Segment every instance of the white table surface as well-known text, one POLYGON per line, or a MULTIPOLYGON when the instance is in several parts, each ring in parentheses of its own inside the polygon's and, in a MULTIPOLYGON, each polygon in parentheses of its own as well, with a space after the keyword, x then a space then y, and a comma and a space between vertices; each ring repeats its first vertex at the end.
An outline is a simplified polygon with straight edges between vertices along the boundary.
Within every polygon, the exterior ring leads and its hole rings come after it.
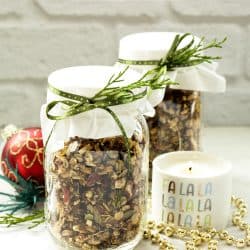
MULTIPOLYGON (((220 156, 230 160, 233 165, 233 193, 237 196, 244 198, 247 202, 250 208, 250 139, 250 127, 221 127, 219 128, 205 128, 203 131, 203 150, 220 156)), ((7 228, 0 225, 0 250, 56 250, 60 250, 51 239, 44 225, 37 228, 29 230, 25 227, 17 227, 7 228)), ((150 250, 159 249, 158 247, 152 245, 147 241, 142 241, 136 249, 137 250, 150 250)), ((185 249, 183 243, 177 240, 172 240, 177 248, 178 249, 185 249)), ((1 182, 0 185, 0 190, 5 190, 9 188, 1 182)), ((231 228, 228 229, 236 235, 243 237, 239 232, 235 231, 231 228)), ((235 249, 224 245, 220 245, 219 249, 235 249)), ((250 222, 250 215, 247 220, 250 222)))

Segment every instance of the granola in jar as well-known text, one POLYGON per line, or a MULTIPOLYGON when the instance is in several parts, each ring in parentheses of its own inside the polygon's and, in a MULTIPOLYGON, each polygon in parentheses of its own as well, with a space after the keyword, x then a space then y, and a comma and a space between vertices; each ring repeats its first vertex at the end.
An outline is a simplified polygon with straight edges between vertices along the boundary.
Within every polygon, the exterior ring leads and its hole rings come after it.
POLYGON ((142 168, 145 155, 145 139, 135 134, 129 140, 131 156, 131 164, 127 160, 127 153, 123 137, 114 137, 95 140, 76 137, 72 138, 64 144, 64 148, 54 153, 47 167, 48 183, 49 188, 48 193, 47 215, 49 224, 52 232, 60 239, 68 245, 82 249, 105 249, 118 247, 136 238, 141 232, 145 208, 145 187, 147 180, 147 176, 142 168))
POLYGON ((201 115, 201 101, 200 92, 196 91, 167 89, 165 95, 164 99, 156 108, 156 115, 152 118, 147 118, 150 136, 150 163, 152 164, 153 159, 160 154, 175 151, 195 151, 200 150, 200 137, 201 115))

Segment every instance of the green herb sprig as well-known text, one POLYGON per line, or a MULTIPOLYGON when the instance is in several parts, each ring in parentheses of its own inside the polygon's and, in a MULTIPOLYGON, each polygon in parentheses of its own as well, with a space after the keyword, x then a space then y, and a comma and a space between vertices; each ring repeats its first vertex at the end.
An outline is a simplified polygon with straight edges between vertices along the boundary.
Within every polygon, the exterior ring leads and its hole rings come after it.
POLYGON ((159 89, 169 85, 174 84, 164 73, 166 72, 164 68, 157 72, 152 71, 148 72, 144 75, 138 80, 125 86, 114 86, 115 83, 122 82, 122 77, 130 66, 128 66, 116 76, 112 75, 105 87, 101 90, 94 96, 90 98, 62 91, 50 85, 49 84, 49 89, 54 93, 60 96, 67 98, 67 100, 61 100, 53 101, 48 104, 46 109, 47 117, 52 120, 62 120, 71 116, 74 116, 78 114, 98 108, 104 109, 108 107, 120 105, 130 103, 140 99, 147 95, 147 91, 148 91, 146 87, 150 87, 150 89, 159 89), (63 115, 53 115, 49 113, 57 104, 65 105, 64 108, 65 111, 63 115), (135 93, 132 91, 136 89, 140 90, 139 93, 135 93))
MULTIPOLYGON (((68 99, 66 100, 61 100, 53 101, 47 105, 46 111, 48 119, 55 120, 62 120, 75 115, 98 108, 102 109, 108 112, 113 118, 122 133, 127 151, 127 155, 128 171, 131 175, 131 159, 129 141, 125 130, 119 118, 115 113, 110 107, 114 106, 121 105, 133 102, 147 96, 149 89, 160 89, 175 83, 171 81, 167 76, 165 66, 155 72, 155 70, 149 71, 140 78, 140 79, 125 86, 116 86, 114 85, 124 80, 122 78, 127 71, 129 66, 123 70, 116 75, 112 75, 103 89, 102 89, 92 97, 90 98, 62 91, 50 85, 49 84, 49 88, 53 93, 68 99), (58 104, 63 106, 65 111, 63 115, 53 115, 49 112, 58 104), (137 90, 137 93, 134 91, 137 90)), ((45 144, 47 147, 48 141, 52 133, 53 129, 52 129, 47 141, 45 144)))
POLYGON ((45 210, 35 210, 30 214, 23 217, 14 216, 13 214, 8 214, 0 216, 0 224, 7 225, 8 227, 12 227, 11 226, 30 222, 32 224, 27 228, 30 229, 31 229, 45 222, 44 211, 45 210))
POLYGON ((222 59, 220 56, 215 56, 203 55, 203 51, 213 48, 221 48, 227 39, 226 37, 220 41, 215 39, 207 43, 205 41, 205 37, 202 37, 198 44, 195 44, 195 38, 190 33, 186 33, 182 35, 176 35, 174 40, 166 56, 161 59, 159 63, 159 67, 166 66, 168 71, 174 70, 175 68, 192 66, 200 64, 204 62, 210 63, 214 60, 222 59), (192 37, 191 41, 184 47, 180 48, 180 46, 184 39, 191 36, 192 37))

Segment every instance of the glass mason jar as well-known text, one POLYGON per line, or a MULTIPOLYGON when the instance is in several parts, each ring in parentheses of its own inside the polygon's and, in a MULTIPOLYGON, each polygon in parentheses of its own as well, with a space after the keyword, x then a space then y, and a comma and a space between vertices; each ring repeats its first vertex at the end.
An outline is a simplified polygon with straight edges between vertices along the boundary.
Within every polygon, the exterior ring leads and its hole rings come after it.
MULTIPOLYGON (((99 109, 89 113, 70 118, 70 127, 66 126, 67 121, 59 121, 52 131, 46 151, 46 162, 45 166, 47 199, 46 204, 46 218, 50 232, 59 243, 67 248, 78 249, 133 249, 141 239, 143 227, 146 219, 146 205, 148 184, 148 156, 149 138, 147 124, 141 112, 134 116, 130 117, 134 122, 133 130, 128 136, 130 155, 130 160, 124 137, 112 131, 112 126, 115 125, 112 116, 99 109), (74 133, 70 136, 66 136, 62 141, 60 135, 62 133, 71 134, 72 124, 79 127, 79 134, 74 133), (100 126, 105 126, 106 123, 111 131, 102 131, 100 126), (87 126, 87 122, 94 117, 94 126, 87 126), (85 115, 90 115, 85 122, 81 123, 85 115), (98 118, 98 114, 107 115, 98 118), (81 130, 89 129, 81 134, 81 130), (96 136, 88 136, 94 132, 96 136)), ((104 79, 114 71, 111 67, 101 67, 105 70, 91 69, 91 75, 104 75, 104 79)), ((50 121, 41 115, 43 130, 47 131, 46 122, 50 121)), ((73 75, 84 74, 85 67, 81 67, 80 71, 74 70, 73 75)), ((69 79, 67 69, 60 74, 66 74, 65 79, 69 79)), ((120 111, 116 110, 118 117, 120 111)), ((45 112, 42 107, 41 113, 45 112)))
MULTIPOLYGON (((202 120, 201 115, 201 92, 225 92, 225 79, 216 73, 216 64, 203 63, 195 66, 175 68, 170 71, 166 71, 167 76, 178 85, 170 85, 166 90, 158 91, 152 91, 152 94, 147 97, 156 110, 155 117, 147 116, 147 120, 149 128, 150 140, 150 167, 151 169, 153 159, 160 154, 169 152, 182 150, 187 151, 200 150, 200 133, 202 120)), ((170 32, 147 32, 132 34, 126 36, 120 40, 119 57, 117 66, 129 67, 143 75, 148 71, 157 68, 162 58, 165 58, 175 38, 178 33, 170 32)), ((190 42, 190 36, 189 39, 182 40, 180 47, 182 48, 190 42)), ((194 37, 194 43, 200 43, 199 37, 194 37)))

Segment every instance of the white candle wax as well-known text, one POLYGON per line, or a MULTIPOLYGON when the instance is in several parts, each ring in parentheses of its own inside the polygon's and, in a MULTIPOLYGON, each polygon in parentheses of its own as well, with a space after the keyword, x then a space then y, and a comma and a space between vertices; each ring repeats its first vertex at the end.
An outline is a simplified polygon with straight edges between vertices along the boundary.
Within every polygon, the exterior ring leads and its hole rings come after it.
POLYGON ((152 204, 152 215, 155 220, 173 223, 178 226, 187 227, 195 227, 198 225, 205 228, 214 227, 218 229, 222 229, 227 225, 230 212, 230 204, 232 183, 231 166, 229 162, 202 152, 188 152, 180 151, 162 155, 156 158, 153 162, 152 204))

